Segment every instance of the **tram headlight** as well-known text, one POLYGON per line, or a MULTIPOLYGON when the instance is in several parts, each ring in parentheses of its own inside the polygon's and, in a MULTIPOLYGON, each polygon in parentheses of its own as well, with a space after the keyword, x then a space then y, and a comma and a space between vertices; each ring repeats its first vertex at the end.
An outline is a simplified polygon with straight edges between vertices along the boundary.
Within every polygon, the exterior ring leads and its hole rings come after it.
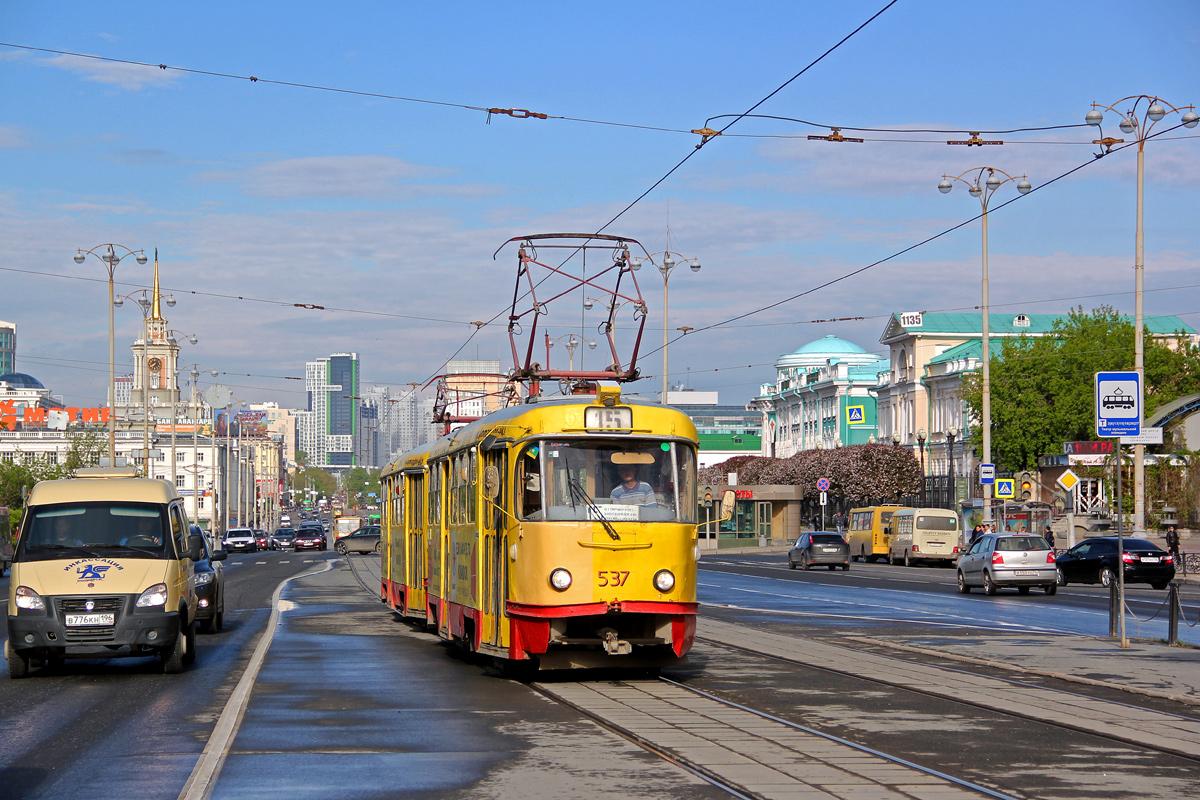
POLYGON ((569 571, 563 568, 556 568, 550 573, 549 580, 550 584, 556 591, 564 591, 568 589, 572 582, 572 577, 569 571))
POLYGON ((654 585, 657 590, 664 593, 671 591, 675 585, 675 577, 670 570, 664 569, 655 573, 653 580, 654 585))

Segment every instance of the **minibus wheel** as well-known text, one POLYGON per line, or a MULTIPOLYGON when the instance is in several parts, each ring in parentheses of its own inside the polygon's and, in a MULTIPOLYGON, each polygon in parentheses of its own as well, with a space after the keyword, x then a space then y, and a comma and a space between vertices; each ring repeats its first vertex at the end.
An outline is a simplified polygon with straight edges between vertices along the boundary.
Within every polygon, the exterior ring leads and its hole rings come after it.
POLYGON ((182 631, 179 630, 172 645, 161 651, 160 656, 162 672, 166 674, 176 674, 182 672, 184 667, 184 658, 185 638, 182 631))
POLYGON ((187 625, 183 635, 184 645, 183 664, 188 665, 194 663, 196 656, 196 632, 194 620, 187 625))
POLYGON ((5 652, 9 674, 11 679, 19 679, 27 677, 30 669, 28 658, 21 655, 6 642, 5 645, 5 652))

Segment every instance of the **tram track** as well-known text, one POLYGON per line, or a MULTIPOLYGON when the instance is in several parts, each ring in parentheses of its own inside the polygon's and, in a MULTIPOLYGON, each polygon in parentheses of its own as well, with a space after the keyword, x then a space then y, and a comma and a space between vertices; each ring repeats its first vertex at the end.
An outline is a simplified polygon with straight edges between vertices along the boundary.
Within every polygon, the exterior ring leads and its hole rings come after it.
MULTIPOLYGON (((736 644, 710 637, 697 636, 696 641, 740 652, 749 655, 875 685, 982 710, 992 714, 1048 726, 1073 733, 1081 733, 1126 747, 1132 746, 1174 758, 1182 759, 1200 765, 1200 758, 1196 754, 1160 745, 1152 738, 1121 737, 1102 730, 1095 725, 1073 724, 1044 715, 1023 714, 1009 708, 969 700, 956 693, 934 691, 900 681, 891 681, 878 677, 836 668, 736 644)), ((1092 703, 1098 700, 1136 712, 1145 712, 1147 707, 1106 697, 1100 692, 1093 694, 1053 687, 1056 695, 1077 700, 1081 704, 1092 703)), ((1015 687, 1043 690, 1048 689, 1045 685, 998 674, 1001 670, 991 669, 991 677, 1015 687)), ((1200 717, 1169 711, 1153 709, 1154 713, 1186 723, 1200 724, 1200 717)), ((937 669, 969 677, 978 677, 979 672, 939 664, 937 669)), ((923 663, 915 660, 906 663, 923 663)))

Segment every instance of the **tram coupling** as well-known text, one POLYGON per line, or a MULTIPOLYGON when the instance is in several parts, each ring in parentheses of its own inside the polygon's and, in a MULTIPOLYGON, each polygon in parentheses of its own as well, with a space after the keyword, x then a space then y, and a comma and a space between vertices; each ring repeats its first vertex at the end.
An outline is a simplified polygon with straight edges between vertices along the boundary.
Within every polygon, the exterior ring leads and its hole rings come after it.
POLYGON ((599 631, 602 635, 602 645, 606 653, 614 656, 629 655, 632 651, 632 645, 627 641, 620 639, 616 631, 610 628, 606 628, 599 631))

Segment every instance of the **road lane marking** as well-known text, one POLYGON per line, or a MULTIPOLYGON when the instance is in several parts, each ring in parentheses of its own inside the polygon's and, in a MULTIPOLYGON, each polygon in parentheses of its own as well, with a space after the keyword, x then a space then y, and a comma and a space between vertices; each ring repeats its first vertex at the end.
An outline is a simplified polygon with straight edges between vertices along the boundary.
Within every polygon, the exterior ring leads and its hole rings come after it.
POLYGON ((293 580, 330 571, 336 562, 328 561, 322 568, 300 573, 281 581, 273 594, 271 603, 272 611, 266 626, 242 675, 221 713, 205 747, 179 796, 179 800, 208 800, 238 732, 255 683, 275 634, 282 610, 281 595, 286 585, 293 580))
POLYGON ((290 560, 282 560, 277 563, 281 564, 287 564, 291 563, 290 560))
POLYGON ((255 564, 258 565, 262 565, 268 563, 265 561, 256 561, 255 564))

